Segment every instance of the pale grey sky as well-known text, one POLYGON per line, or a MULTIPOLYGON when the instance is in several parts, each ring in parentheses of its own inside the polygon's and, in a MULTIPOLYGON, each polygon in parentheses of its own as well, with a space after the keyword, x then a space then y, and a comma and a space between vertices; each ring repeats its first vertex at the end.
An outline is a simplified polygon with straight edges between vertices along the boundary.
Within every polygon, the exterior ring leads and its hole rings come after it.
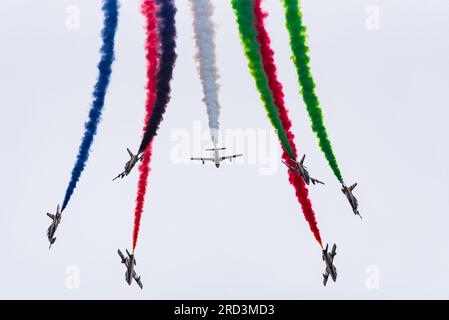
MULTIPOLYGON (((143 120, 145 95, 144 23, 137 0, 122 1, 113 74, 101 123, 88 166, 66 211, 53 248, 49 253, 46 231, 50 221, 46 216, 63 198, 82 133, 96 76, 102 19, 100 1, 82 0, 4 0, 0 10, 0 74, 2 123, 0 133, 2 179, 0 183, 1 205, 0 224, 3 262, 0 266, 0 298, 117 299, 149 299, 244 298, 248 299, 351 298, 429 298, 448 299, 449 241, 448 155, 446 139, 449 133, 447 101, 448 67, 449 2, 445 0, 303 0, 304 19, 308 27, 312 67, 331 140, 347 183, 358 182, 357 192, 363 221, 354 216, 318 147, 298 88, 280 1, 266 0, 264 5, 271 15, 267 21, 299 151, 307 154, 307 164, 313 174, 326 182, 326 186, 312 187, 310 192, 324 242, 339 244, 335 261, 339 274, 338 282, 322 287, 323 264, 320 251, 304 219, 286 173, 277 160, 272 165, 279 169, 262 175, 263 160, 250 161, 251 147, 237 150, 250 155, 238 165, 224 165, 220 168, 190 164, 191 145, 181 164, 173 159, 179 133, 195 137, 193 128, 199 124, 206 130, 207 118, 194 56, 192 17, 187 0, 177 0, 178 58, 172 84, 173 95, 155 145, 149 188, 137 253, 137 272, 141 274, 145 290, 124 284, 124 269, 115 250, 130 247, 137 171, 121 182, 111 182, 127 160, 126 147, 137 149, 143 120), (73 4, 80 10, 80 30, 66 29, 66 9, 73 4), (366 25, 378 8, 381 29, 371 31, 366 25)), ((268 146, 265 138, 270 126, 246 64, 229 1, 216 1, 218 66, 221 76, 222 129, 236 129, 262 132, 257 146, 268 146)))

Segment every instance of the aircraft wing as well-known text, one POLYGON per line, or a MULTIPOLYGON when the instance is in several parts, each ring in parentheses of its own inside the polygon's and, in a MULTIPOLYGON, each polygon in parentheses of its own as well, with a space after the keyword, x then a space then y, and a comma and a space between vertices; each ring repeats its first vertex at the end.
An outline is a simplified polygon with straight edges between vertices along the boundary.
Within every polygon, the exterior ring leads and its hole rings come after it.
POLYGON ((204 161, 202 162, 207 161, 215 161, 215 159, 213 158, 191 158, 191 160, 204 161))
POLYGON ((53 221, 55 219, 55 215, 51 214, 52 213, 47 213, 47 216, 51 218, 53 221))
POLYGON ((236 154, 238 155, 226 156, 222 156, 220 159, 220 161, 224 161, 223 160, 236 158, 244 155, 242 154, 236 154))
POLYGON ((122 252, 121 253, 120 249, 118 249, 118 253, 122 261, 122 263, 125 263, 126 261, 126 259, 122 252))
POLYGON ((289 170, 294 172, 297 171, 296 168, 293 167, 286 162, 285 161, 281 161, 289 168, 289 170))

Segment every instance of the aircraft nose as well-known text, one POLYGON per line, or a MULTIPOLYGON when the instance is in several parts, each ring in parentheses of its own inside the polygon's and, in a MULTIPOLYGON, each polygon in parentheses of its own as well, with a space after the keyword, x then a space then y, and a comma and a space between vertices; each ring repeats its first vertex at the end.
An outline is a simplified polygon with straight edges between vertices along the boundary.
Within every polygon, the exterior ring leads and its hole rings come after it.
POLYGON ((221 166, 218 164, 216 164, 216 168, 219 168, 221 166))

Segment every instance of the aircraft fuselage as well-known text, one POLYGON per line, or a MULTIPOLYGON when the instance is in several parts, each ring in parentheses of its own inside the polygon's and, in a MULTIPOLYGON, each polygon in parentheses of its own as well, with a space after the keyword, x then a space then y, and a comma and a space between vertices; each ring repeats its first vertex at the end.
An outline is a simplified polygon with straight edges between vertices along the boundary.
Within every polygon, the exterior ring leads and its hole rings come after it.
POLYGON ((356 198, 354 197, 352 193, 349 189, 348 187, 343 187, 342 192, 344 193, 348 200, 353 210, 354 214, 358 215, 359 214, 358 210, 358 206, 356 198))
POLYGON ((297 169, 299 173, 304 180, 307 185, 311 184, 310 183, 310 177, 308 172, 304 167, 298 163, 297 164, 297 169))
POLYGON ((326 266, 326 272, 330 275, 334 282, 336 281, 337 277, 337 273, 336 268, 333 264, 331 255, 329 254, 331 253, 323 253, 323 259, 325 260, 326 266))
POLYGON ((128 269, 126 272, 125 277, 128 284, 131 285, 132 283, 134 272, 134 263, 135 265, 134 257, 132 256, 126 260, 128 260, 128 266, 127 264, 128 269))
POLYGON ((125 174, 128 175, 131 171, 138 161, 139 158, 138 155, 135 155, 126 163, 125 168, 125 174))
POLYGON ((218 167, 219 169, 220 165, 221 162, 219 153, 217 149, 215 149, 214 152, 214 162, 217 169, 218 167))

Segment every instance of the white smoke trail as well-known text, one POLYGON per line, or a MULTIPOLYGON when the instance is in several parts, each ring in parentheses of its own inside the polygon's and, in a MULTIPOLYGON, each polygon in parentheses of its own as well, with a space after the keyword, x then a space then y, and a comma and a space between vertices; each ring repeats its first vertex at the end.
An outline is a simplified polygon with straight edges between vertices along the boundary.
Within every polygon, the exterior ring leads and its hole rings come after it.
POLYGON ((215 32, 214 25, 212 21, 213 7, 210 0, 190 0, 193 13, 193 23, 195 39, 197 50, 196 58, 198 62, 198 70, 202 84, 204 96, 203 100, 206 104, 209 121, 209 127, 211 132, 212 140, 216 143, 218 136, 219 125, 220 105, 218 99, 218 93, 219 89, 218 80, 219 77, 216 65, 215 44, 215 32))

